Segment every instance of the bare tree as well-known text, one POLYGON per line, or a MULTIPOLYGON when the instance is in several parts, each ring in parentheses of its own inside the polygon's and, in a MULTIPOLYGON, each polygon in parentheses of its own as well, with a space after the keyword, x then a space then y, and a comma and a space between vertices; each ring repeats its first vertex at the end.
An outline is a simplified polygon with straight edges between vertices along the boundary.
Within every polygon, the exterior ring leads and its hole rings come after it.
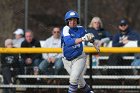
POLYGON ((13 22, 12 17, 13 19, 13 10, 11 8, 12 1, 10 0, 1 0, 0 5, 0 12, 1 10, 0 19, 0 37, 1 41, 0 45, 3 45, 5 39, 7 38, 11 38, 12 36, 11 35, 13 34, 8 34, 14 29, 15 25, 13 22))

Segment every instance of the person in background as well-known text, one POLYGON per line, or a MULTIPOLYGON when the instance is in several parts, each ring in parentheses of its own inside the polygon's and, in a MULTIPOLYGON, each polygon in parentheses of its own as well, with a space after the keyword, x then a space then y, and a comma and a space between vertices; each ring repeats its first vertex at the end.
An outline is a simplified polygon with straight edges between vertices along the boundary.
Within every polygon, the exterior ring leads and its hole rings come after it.
POLYGON ((21 46, 21 44, 24 40, 24 36, 23 38, 24 34, 24 31, 22 29, 18 28, 17 30, 12 33, 15 35, 15 39, 13 39, 13 46, 17 48, 20 48, 21 46))
MULTIPOLYGON (((4 80, 4 84, 6 84, 11 85, 15 83, 15 76, 18 74, 19 68, 18 55, 16 54, 4 53, 6 54, 1 54, 1 62, 2 66, 1 64, 3 78, 4 80), (12 78, 13 76, 13 80, 12 78)), ((12 39, 6 39, 5 42, 5 48, 13 48, 13 44, 12 39)), ((9 88, 5 88, 3 91, 3 93, 15 93, 15 89, 11 88, 7 89, 9 88)))
POLYGON ((113 47, 122 47, 126 45, 129 41, 139 41, 140 39, 139 35, 140 37, 139 33, 138 33, 132 29, 129 25, 129 23, 127 19, 124 18, 120 20, 119 27, 118 25, 119 32, 114 35, 113 40, 113 47))
MULTIPOLYGON (((108 31, 104 29, 103 24, 103 23, 100 17, 93 17, 89 25, 89 28, 87 30, 88 33, 93 33, 95 37, 94 38, 95 40, 94 45, 98 46, 96 47, 100 47, 107 46, 108 45, 112 38, 112 36, 108 31)), ((92 57, 92 65, 94 66, 98 66, 99 64, 99 59, 98 61, 99 57, 98 53, 94 53, 92 57)), ((93 44, 89 42, 85 42, 85 45, 88 46, 93 46, 93 44)), ((93 70, 96 72, 93 74, 101 74, 99 70, 93 70)), ((88 62, 87 60, 87 65, 89 65, 89 61, 88 62)), ((87 55, 88 61, 89 59, 89 55, 88 57, 87 55)))
MULTIPOLYGON (((25 53, 25 54, 21 54, 21 56, 24 62, 25 67, 27 67, 27 73, 27 74, 31 74, 32 70, 33 70, 34 75, 40 74, 39 73, 38 67, 42 60, 42 54, 40 53, 36 54, 28 53, 29 54, 25 53), (29 68, 32 68, 33 66, 33 69, 31 69, 29 68), (29 69, 31 70, 28 70, 28 67, 29 69)), ((41 47, 40 42, 34 38, 33 32, 31 30, 27 30, 25 33, 25 40, 22 42, 21 47, 23 48, 27 47, 25 48, 30 48, 41 47)))
MULTIPOLYGON (((44 56, 43 55, 44 60, 39 66, 40 71, 44 74, 50 74, 48 70, 49 66, 50 67, 52 68, 54 65, 54 74, 57 75, 58 75, 60 71, 63 67, 62 57, 62 53, 47 53, 43 54, 44 56)), ((60 28, 58 27, 54 27, 52 31, 52 36, 47 39, 46 40, 43 47, 46 48, 61 48, 61 40, 60 35, 61 31, 60 33, 60 28)))
MULTIPOLYGON (((93 17, 89 25, 89 28, 87 30, 88 33, 93 33, 95 37, 94 36, 95 42, 94 41, 95 45, 99 47, 105 45, 103 44, 108 44, 109 42, 112 38, 111 34, 109 32, 104 29, 103 24, 100 18, 98 17, 93 17)), ((92 45, 92 46, 94 45, 89 42, 85 42, 85 45, 89 46, 92 45)))
MULTIPOLYGON (((20 48, 21 47, 21 43, 25 40, 24 36, 24 32, 23 29, 19 28, 17 30, 13 32, 13 33, 15 37, 13 40, 13 46, 16 48, 20 48)), ((19 58, 20 68, 20 73, 23 74, 24 73, 24 69, 22 68, 23 64, 23 61, 21 57, 21 54, 19 54, 19 58)))
MULTIPOLYGON (((112 46, 115 47, 124 47, 127 43, 128 45, 129 41, 138 41, 138 42, 140 41, 140 37, 139 33, 135 32, 129 25, 129 23, 127 19, 123 18, 122 18, 119 23, 118 28, 119 32, 118 30, 118 33, 115 34, 113 38, 113 42, 112 46)), ((125 56, 134 56, 134 54, 126 53, 119 53, 115 54, 111 54, 109 57, 108 61, 108 65, 116 66, 123 65, 131 65, 129 64, 125 64, 127 63, 123 61, 126 61, 122 58, 125 56)), ((114 70, 110 71, 109 69, 109 74, 130 74, 126 72, 128 72, 128 70, 126 71, 122 70, 124 71, 118 70, 114 70)))

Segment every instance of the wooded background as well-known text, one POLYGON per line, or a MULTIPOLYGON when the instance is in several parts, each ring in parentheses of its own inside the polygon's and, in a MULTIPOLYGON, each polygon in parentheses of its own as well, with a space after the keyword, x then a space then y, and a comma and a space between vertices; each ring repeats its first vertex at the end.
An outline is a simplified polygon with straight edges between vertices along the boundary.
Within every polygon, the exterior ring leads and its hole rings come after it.
MULTIPOLYGON (((118 24, 120 19, 124 17, 128 19, 129 20, 131 24, 130 25, 138 31, 140 32, 140 0, 88 0, 88 5, 87 3, 88 8, 85 15, 85 0, 81 0, 81 9, 80 7, 81 13, 81 25, 85 25, 85 17, 87 14, 87 24, 89 24, 91 20, 94 16, 98 16, 102 19, 104 26, 104 28, 113 34, 118 30, 117 27, 118 24)), ((54 26, 58 26, 62 27, 65 25, 64 20, 64 16, 67 11, 72 10, 78 10, 78 6, 77 0, 27 0, 29 1, 28 12, 29 12, 28 17, 28 28, 32 30, 35 34, 35 37, 41 40, 43 40, 47 38, 51 35, 51 28, 54 26)), ((0 0, 0 37, 1 43, 0 41, 0 46, 3 46, 4 40, 7 38, 13 38, 13 33, 17 28, 21 28, 24 29, 24 25, 25 7, 25 0, 0 0)), ((88 27, 88 25, 85 26, 88 27)))

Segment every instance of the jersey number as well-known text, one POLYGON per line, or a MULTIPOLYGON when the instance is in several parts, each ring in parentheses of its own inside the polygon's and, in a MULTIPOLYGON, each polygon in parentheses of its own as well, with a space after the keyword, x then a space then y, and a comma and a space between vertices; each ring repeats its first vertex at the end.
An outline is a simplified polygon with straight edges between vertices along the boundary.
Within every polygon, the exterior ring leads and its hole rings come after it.
POLYGON ((74 48, 80 48, 80 44, 76 44, 78 45, 71 46, 74 48))

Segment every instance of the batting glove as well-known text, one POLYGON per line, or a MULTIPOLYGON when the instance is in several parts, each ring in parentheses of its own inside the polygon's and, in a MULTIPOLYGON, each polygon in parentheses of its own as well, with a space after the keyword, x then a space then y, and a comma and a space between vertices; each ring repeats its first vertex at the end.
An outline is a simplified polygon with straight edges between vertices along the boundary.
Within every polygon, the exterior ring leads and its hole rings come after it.
POLYGON ((82 37, 82 40, 85 41, 89 41, 93 39, 94 37, 95 36, 91 33, 87 33, 89 34, 84 34, 86 35, 82 37))

